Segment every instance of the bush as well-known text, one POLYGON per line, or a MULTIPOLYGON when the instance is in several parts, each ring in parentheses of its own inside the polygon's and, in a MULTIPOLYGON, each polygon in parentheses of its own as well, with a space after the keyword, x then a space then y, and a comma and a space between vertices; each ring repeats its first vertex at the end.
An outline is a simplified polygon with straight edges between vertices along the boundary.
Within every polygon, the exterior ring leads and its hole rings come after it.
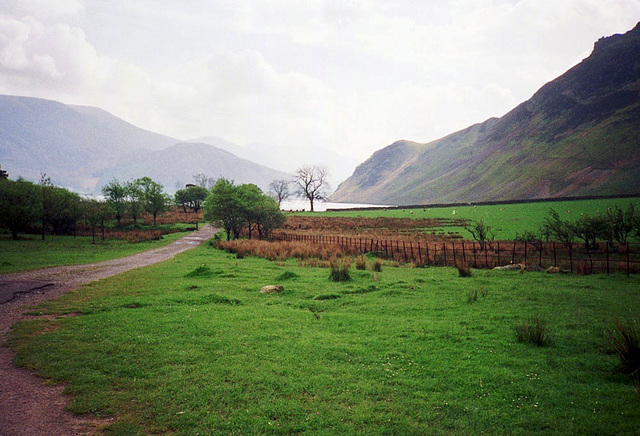
POLYGON ((631 322, 623 323, 617 317, 614 321, 614 326, 609 332, 614 352, 619 359, 620 363, 614 371, 630 375, 636 380, 636 387, 640 382, 640 345, 637 331, 631 322))
POLYGON ((331 268, 330 279, 335 282, 339 282, 348 281, 351 279, 349 271, 350 267, 350 261, 346 258, 335 258, 331 260, 330 265, 331 268))
POLYGON ((549 330, 547 322, 535 314, 530 319, 522 321, 520 324, 515 326, 515 331, 517 342, 526 342, 534 344, 538 346, 545 346, 549 341, 549 330))
POLYGON ((377 272, 381 272, 382 270, 382 261, 379 259, 375 259, 375 260, 372 267, 373 271, 377 272))

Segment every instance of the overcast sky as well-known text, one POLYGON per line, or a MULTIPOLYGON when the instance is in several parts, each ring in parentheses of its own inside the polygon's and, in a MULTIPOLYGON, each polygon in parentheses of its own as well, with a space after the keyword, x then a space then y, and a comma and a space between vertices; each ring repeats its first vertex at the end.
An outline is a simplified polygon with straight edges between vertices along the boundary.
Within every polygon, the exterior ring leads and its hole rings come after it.
POLYGON ((304 147, 322 146, 362 160, 381 148, 401 138, 427 142, 491 117, 503 115, 546 83, 586 57, 599 37, 629 31, 640 19, 640 0, 398 0, 394 1, 334 0, 0 0, 0 93, 48 98, 66 103, 97 106, 141 127, 182 139, 213 135, 241 145, 255 142, 304 147))

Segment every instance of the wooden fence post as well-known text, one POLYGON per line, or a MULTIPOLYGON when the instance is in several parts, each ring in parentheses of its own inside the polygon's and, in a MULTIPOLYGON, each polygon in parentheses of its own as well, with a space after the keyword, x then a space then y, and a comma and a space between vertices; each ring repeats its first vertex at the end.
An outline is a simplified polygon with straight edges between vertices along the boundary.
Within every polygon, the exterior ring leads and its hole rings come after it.
POLYGON ((609 250, 609 243, 607 240, 606 245, 606 267, 607 275, 611 274, 610 273, 610 269, 609 250))
POLYGON ((629 278, 630 272, 630 249, 629 242, 626 242, 626 267, 627 275, 629 278))

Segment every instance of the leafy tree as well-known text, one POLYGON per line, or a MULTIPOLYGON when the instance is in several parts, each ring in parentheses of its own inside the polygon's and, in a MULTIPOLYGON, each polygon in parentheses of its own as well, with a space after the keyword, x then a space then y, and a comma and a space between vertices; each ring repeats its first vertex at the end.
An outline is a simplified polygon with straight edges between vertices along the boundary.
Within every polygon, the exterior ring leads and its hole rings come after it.
POLYGON ((120 225, 126 208, 126 198, 127 194, 125 185, 114 179, 102 188, 102 192, 107 202, 107 204, 113 212, 115 216, 118 225, 120 225))
POLYGON ((549 216, 544 218, 543 231, 546 234, 550 237, 570 247, 576 236, 576 230, 574 224, 570 222, 562 220, 559 215, 554 209, 550 209, 549 216))
POLYGON ((328 171, 326 167, 312 166, 305 166, 298 169, 295 173, 293 182, 296 188, 296 194, 301 197, 306 198, 310 203, 310 211, 314 212, 314 201, 318 200, 321 201, 326 200, 329 187, 327 179, 328 177, 328 171))
POLYGON ((136 180, 136 182, 141 187, 143 203, 145 210, 153 215, 154 225, 156 227, 157 219, 157 215, 167 210, 170 199, 163 191, 163 186, 154 181, 148 177, 144 177, 136 180))
POLYGON ((243 228, 247 229, 251 238, 253 230, 257 230, 260 238, 268 237, 272 230, 281 225, 285 218, 274 199, 263 193, 257 186, 252 184, 234 185, 232 181, 221 178, 214 185, 204 204, 204 218, 222 226, 227 234, 227 239, 238 238, 243 228))
POLYGON ((91 199, 84 199, 81 204, 85 216, 92 229, 92 243, 95 244, 95 235, 97 226, 102 224, 102 238, 104 241, 104 222, 108 213, 108 208, 105 202, 89 198, 91 199))
POLYGON ((640 211, 638 211, 633 203, 629 203, 625 211, 618 206, 608 210, 606 215, 609 227, 609 237, 616 240, 619 244, 623 245, 627 243, 629 237, 635 229, 640 227, 640 211))
POLYGON ((479 243, 481 250, 484 250, 486 244, 494 240, 495 236, 492 230, 492 228, 482 220, 472 222, 464 227, 471 234, 473 239, 479 243))
POLYGON ((34 184, 20 179, 19 181, 4 180, 0 181, 0 226, 7 228, 11 233, 13 239, 17 239, 19 232, 23 232, 36 226, 41 214, 41 195, 39 187, 34 184))
POLYGON ((77 194, 60 187, 51 186, 47 188, 47 206, 45 215, 48 228, 54 234, 70 234, 76 231, 77 222, 82 218, 81 197, 77 194))
POLYGON ((288 199, 291 195, 289 189, 290 182, 282 179, 276 179, 271 182, 269 186, 271 195, 277 202, 279 208, 282 202, 288 199))
POLYGON ((7 180, 9 176, 8 172, 4 170, 3 171, 0 164, 0 180, 7 180))
POLYGON ((260 239, 268 238, 273 230, 283 225, 285 221, 285 216, 276 200, 266 195, 262 195, 258 202, 253 206, 253 216, 260 239))
POLYGON ((239 193, 233 182, 221 177, 215 183, 205 201, 204 208, 204 218, 222 226, 227 234, 227 240, 230 240, 232 236, 238 238, 244 222, 245 215, 239 193))
POLYGON ((597 242, 598 238, 606 238, 610 232, 610 226, 606 219, 600 216, 590 216, 585 214, 578 219, 573 225, 575 235, 583 240, 587 249, 597 248, 597 242))
POLYGON ((197 213, 201 208, 209 192, 207 189, 201 186, 187 186, 189 187, 175 191, 174 200, 175 204, 182 207, 184 212, 187 213, 187 208, 191 209, 193 212, 197 213))
POLYGON ((126 201, 128 204, 128 209, 131 217, 135 225, 137 223, 137 219, 143 206, 143 192, 141 187, 137 180, 131 180, 124 185, 125 191, 126 201))
POLYGON ((257 227, 259 218, 259 204, 264 194, 262 192, 255 184, 244 184, 236 187, 238 193, 244 221, 248 231, 249 239, 251 239, 253 229, 257 227))

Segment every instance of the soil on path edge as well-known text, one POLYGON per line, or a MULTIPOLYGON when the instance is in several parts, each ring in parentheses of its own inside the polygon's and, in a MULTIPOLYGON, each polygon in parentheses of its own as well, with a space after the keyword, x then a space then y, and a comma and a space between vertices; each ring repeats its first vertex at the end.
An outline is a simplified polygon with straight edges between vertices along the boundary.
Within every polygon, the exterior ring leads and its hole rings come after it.
POLYGON ((76 289, 84 284, 116 275, 134 269, 154 264, 169 259, 182 252, 198 246, 213 236, 217 230, 207 225, 199 230, 169 245, 122 258, 93 264, 57 267, 0 276, 0 436, 37 435, 76 435, 95 434, 112 420, 92 417, 79 417, 65 410, 70 399, 62 395, 64 385, 45 385, 40 378, 25 369, 17 368, 13 365, 14 354, 5 344, 11 326, 20 320, 24 311, 27 307, 57 298, 69 290, 76 289))

